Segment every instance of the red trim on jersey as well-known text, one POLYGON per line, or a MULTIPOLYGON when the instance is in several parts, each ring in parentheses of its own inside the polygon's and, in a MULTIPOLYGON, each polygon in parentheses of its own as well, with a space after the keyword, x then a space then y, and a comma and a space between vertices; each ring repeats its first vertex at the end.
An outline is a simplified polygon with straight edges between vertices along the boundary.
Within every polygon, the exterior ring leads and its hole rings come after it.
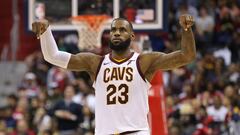
POLYGON ((140 57, 138 55, 137 61, 136 59, 137 69, 142 79, 146 82, 145 76, 144 75, 140 67, 139 60, 140 57))
POLYGON ((103 61, 105 57, 103 56, 100 61, 97 69, 95 77, 95 82, 97 77, 97 76, 99 72, 103 61))
POLYGON ((130 56, 129 54, 129 57, 128 57, 124 60, 120 62, 117 61, 112 58, 112 53, 110 53, 109 57, 111 61, 117 64, 121 64, 129 60, 134 54, 134 52, 132 52, 130 56))

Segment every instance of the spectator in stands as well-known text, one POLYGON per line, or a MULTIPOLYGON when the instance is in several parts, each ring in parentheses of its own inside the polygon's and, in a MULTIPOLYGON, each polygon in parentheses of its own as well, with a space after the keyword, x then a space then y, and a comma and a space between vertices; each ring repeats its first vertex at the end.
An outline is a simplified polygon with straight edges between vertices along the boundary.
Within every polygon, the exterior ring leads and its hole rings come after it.
POLYGON ((73 86, 71 85, 67 85, 64 91, 64 99, 63 99, 56 103, 56 104, 53 108, 50 113, 51 115, 56 117, 58 128, 60 135, 69 135, 76 134, 79 127, 79 125, 83 120, 82 106, 73 102, 72 99, 75 93, 75 90, 73 86))
POLYGON ((199 15, 196 19, 196 42, 198 45, 199 51, 203 51, 205 49, 209 49, 209 47, 211 47, 213 33, 214 27, 214 20, 213 16, 210 16, 206 8, 207 7, 201 6, 199 10, 199 15))
POLYGON ((35 131, 37 131, 39 135, 41 135, 48 132, 45 131, 53 132, 53 122, 51 117, 47 114, 47 110, 45 108, 41 107, 37 109, 35 115, 33 119, 33 122, 37 130, 35 131))
POLYGON ((93 93, 94 93, 93 88, 90 86, 89 85, 86 79, 82 78, 78 78, 76 81, 77 85, 79 91, 77 93, 73 98, 73 100, 74 102, 83 106, 87 106, 92 111, 90 112, 94 112, 95 108, 95 97, 93 93))
POLYGON ((229 8, 225 5, 224 5, 220 7, 220 10, 218 14, 217 15, 215 22, 216 22, 215 26, 215 42, 217 49, 222 48, 226 46, 231 43, 232 39, 232 34, 234 30, 233 22, 231 17, 230 15, 229 8))
POLYGON ((8 94, 6 101, 7 101, 7 105, 13 109, 15 109, 17 104, 18 97, 14 94, 10 94, 9 96, 8 94))
POLYGON ((16 108, 13 113, 13 115, 14 119, 19 120, 23 119, 27 119, 28 113, 28 107, 29 107, 28 103, 28 99, 26 98, 19 98, 16 108))
POLYGON ((192 105, 189 103, 183 103, 182 105, 181 103, 179 110, 180 108, 180 122, 182 125, 184 129, 182 132, 183 135, 191 135, 196 129, 196 119, 194 113, 195 115, 195 110, 194 110, 192 105))
POLYGON ((192 101, 195 97, 194 91, 191 83, 187 82, 185 82, 182 88, 183 89, 181 94, 179 94, 180 103, 188 102, 192 102, 192 101))
POLYGON ((46 85, 46 82, 47 72, 49 69, 50 65, 45 61, 44 62, 43 56, 41 52, 42 51, 38 51, 34 52, 34 53, 30 55, 25 58, 25 62, 27 65, 29 73, 30 72, 31 72, 35 73, 38 83, 42 85, 46 85))
POLYGON ((8 133, 6 129, 6 125, 4 120, 0 120, 0 135, 7 135, 7 133, 8 133))
POLYGON ((32 130, 28 128, 28 125, 26 120, 22 119, 20 120, 18 120, 16 130, 12 133, 9 135, 36 135, 32 130))
POLYGON ((24 80, 22 84, 27 91, 27 93, 26 93, 29 98, 30 98, 37 95, 39 93, 40 89, 38 84, 37 79, 35 74, 31 72, 29 72, 25 74, 25 76, 24 80))
POLYGON ((196 8, 196 7, 193 6, 188 4, 187 0, 183 0, 179 5, 176 15, 177 18, 183 14, 189 14, 193 16, 195 18, 197 18, 198 12, 196 8))
POLYGON ((238 84, 237 82, 240 80, 240 65, 238 64, 233 63, 229 65, 227 71, 225 71, 225 73, 223 75, 225 82, 229 82, 227 83, 232 82, 238 84))
POLYGON ((181 135, 182 133, 180 127, 181 126, 174 125, 170 127, 169 131, 169 135, 181 135))
POLYGON ((7 135, 5 131, 0 131, 0 135, 7 135))
POLYGON ((6 127, 5 130, 9 133, 13 131, 15 129, 17 121, 16 120, 15 118, 14 120, 13 114, 13 110, 11 106, 6 106, 4 109, 4 114, 5 114, 3 119, 6 127))
POLYGON ((50 84, 55 83, 57 83, 59 90, 60 88, 60 90, 62 94, 67 84, 69 84, 74 83, 75 77, 74 79, 73 73, 63 69, 53 66, 48 72, 47 79, 47 83, 48 89, 50 88, 50 84))
POLYGON ((209 116, 213 117, 213 121, 216 122, 224 122, 226 118, 228 111, 228 109, 224 106, 223 106, 222 102, 222 98, 218 95, 217 95, 212 98, 214 98, 213 103, 213 105, 207 107, 207 112, 208 116, 209 116))
POLYGON ((173 95, 175 94, 179 94, 183 91, 181 91, 184 83, 188 78, 189 77, 187 73, 187 69, 183 67, 181 68, 175 69, 171 72, 170 79, 170 85, 171 91, 173 95))
POLYGON ((237 30, 233 32, 233 39, 229 45, 229 47, 228 45, 230 52, 231 50, 231 62, 236 63, 240 63, 239 60, 240 60, 240 17, 238 17, 239 19, 239 28, 237 29, 235 29, 237 30))

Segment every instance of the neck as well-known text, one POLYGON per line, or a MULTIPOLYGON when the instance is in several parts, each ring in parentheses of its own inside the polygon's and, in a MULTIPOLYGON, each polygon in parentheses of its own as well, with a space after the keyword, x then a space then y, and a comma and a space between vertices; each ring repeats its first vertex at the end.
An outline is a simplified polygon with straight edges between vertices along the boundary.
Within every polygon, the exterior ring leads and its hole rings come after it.
POLYGON ((130 49, 125 50, 127 51, 116 51, 112 50, 112 58, 117 60, 121 60, 127 58, 131 55, 131 53, 130 49))

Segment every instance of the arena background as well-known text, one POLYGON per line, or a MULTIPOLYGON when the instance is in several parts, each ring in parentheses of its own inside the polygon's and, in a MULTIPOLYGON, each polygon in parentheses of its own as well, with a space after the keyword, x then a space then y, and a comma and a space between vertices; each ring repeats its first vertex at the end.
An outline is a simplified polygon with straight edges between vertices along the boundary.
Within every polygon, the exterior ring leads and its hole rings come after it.
POLYGON ((17 135, 21 134, 34 135, 53 135, 67 128, 71 129, 71 123, 63 123, 57 122, 52 112, 58 101, 64 99, 63 94, 64 89, 70 84, 76 93, 72 100, 82 106, 79 117, 83 119, 78 124, 79 134, 88 135, 94 134, 94 92, 88 74, 84 72, 71 72, 55 67, 44 61, 40 49, 39 41, 31 31, 31 23, 38 19, 47 18, 53 27, 54 36, 60 50, 76 54, 80 52, 91 52, 102 55, 109 52, 108 44, 109 20, 103 25, 103 33, 100 33, 101 45, 94 48, 85 47, 80 44, 81 39, 79 30, 84 25, 71 23, 72 16, 85 15, 98 15, 105 14, 111 17, 124 17, 133 22, 137 37, 132 45, 132 49, 141 53, 156 51, 168 53, 180 48, 181 29, 178 23, 178 17, 182 14, 188 13, 194 16, 196 22, 193 28, 195 36, 198 56, 195 61, 186 66, 166 72, 159 71, 155 76, 152 82, 153 87, 149 92, 150 111, 149 119, 152 135, 240 135, 240 129, 240 64, 240 0, 110 0, 37 0, 1 0, 0 5, 0 52, 1 56, 0 69, 0 135, 17 135))

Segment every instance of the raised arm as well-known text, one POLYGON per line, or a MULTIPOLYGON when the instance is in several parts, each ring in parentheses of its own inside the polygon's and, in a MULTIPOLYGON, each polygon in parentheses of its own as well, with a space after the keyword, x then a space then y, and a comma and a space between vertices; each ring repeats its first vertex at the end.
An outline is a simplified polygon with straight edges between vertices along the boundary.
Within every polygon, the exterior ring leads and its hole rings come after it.
POLYGON ((178 50, 174 52, 168 54, 157 52, 150 53, 146 54, 142 54, 140 57, 140 62, 141 68, 146 77, 150 80, 153 74, 158 70, 170 70, 187 64, 191 62, 195 59, 196 55, 196 51, 195 44, 194 36, 191 27, 194 22, 193 17, 189 15, 183 15, 179 18, 179 22, 182 28, 183 28, 182 33, 181 46, 181 50, 178 50))
POLYGON ((76 55, 73 55, 67 52, 59 51, 56 43, 52 34, 51 29, 47 21, 41 21, 39 22, 34 22, 32 25, 33 29, 33 33, 34 31, 39 39, 40 38, 41 45, 41 49, 45 60, 54 65, 58 66, 62 68, 79 71, 86 71, 94 75, 97 69, 97 67, 102 57, 91 53, 80 53, 76 55))

